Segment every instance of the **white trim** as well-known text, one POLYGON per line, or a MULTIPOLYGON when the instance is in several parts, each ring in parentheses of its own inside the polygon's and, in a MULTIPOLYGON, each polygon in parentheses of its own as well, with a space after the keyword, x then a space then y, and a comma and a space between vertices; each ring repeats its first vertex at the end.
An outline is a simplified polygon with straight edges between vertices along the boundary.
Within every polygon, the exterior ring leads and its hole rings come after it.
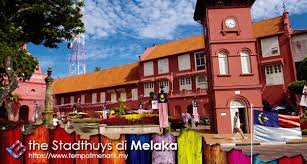
POLYGON ((158 74, 170 73, 169 72, 169 62, 168 58, 166 58, 158 60, 158 74))
POLYGON ((180 71, 187 70, 191 69, 190 54, 186 54, 178 56, 178 70, 180 71))

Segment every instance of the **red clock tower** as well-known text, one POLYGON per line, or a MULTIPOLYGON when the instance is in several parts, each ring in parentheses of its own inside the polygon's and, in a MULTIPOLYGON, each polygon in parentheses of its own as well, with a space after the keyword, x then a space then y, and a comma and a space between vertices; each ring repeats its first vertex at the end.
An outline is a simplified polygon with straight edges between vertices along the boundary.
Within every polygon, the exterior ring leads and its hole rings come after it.
POLYGON ((262 107, 261 93, 261 89, 256 48, 256 39, 253 33, 251 13, 251 7, 255 0, 198 0, 195 11, 194 19, 203 25, 206 45, 208 70, 209 93, 212 107, 212 129, 218 133, 231 133, 233 126, 233 119, 236 112, 239 112, 240 121, 242 125, 243 132, 250 133, 252 123, 251 120, 251 107, 258 108, 262 107))

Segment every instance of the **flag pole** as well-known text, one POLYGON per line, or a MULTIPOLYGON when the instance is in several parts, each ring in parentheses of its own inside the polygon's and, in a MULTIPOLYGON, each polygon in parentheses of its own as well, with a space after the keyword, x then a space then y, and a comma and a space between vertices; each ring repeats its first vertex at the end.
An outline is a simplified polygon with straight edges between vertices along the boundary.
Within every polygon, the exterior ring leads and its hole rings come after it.
POLYGON ((253 123, 254 125, 253 117, 254 109, 253 108, 253 104, 251 104, 251 116, 250 114, 251 122, 251 126, 250 124, 251 130, 251 146, 250 144, 251 152, 251 163, 253 163, 253 123))

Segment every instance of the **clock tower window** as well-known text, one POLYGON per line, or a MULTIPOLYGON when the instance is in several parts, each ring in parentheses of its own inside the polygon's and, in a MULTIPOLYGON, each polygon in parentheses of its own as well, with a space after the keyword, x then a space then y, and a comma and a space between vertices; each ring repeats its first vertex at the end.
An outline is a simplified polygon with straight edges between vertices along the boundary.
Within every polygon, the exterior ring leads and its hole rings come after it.
POLYGON ((223 75, 229 74, 228 57, 228 56, 226 52, 222 51, 218 53, 219 68, 219 72, 222 76, 223 75))

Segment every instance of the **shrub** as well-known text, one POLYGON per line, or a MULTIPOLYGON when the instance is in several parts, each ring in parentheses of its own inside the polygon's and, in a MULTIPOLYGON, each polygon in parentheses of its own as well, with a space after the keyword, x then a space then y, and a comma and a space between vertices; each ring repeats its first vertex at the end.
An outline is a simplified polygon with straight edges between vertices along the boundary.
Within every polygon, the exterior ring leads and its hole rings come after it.
POLYGON ((303 80, 307 81, 307 56, 300 64, 297 71, 297 77, 299 80, 303 80))
POLYGON ((119 105, 119 106, 114 108, 115 115, 123 115, 127 112, 125 111, 129 108, 127 106, 121 98, 118 99, 119 105))
POLYGON ((296 81, 289 84, 288 89, 290 91, 296 94, 301 95, 303 91, 304 85, 307 85, 307 81, 303 80, 299 81, 296 81))

